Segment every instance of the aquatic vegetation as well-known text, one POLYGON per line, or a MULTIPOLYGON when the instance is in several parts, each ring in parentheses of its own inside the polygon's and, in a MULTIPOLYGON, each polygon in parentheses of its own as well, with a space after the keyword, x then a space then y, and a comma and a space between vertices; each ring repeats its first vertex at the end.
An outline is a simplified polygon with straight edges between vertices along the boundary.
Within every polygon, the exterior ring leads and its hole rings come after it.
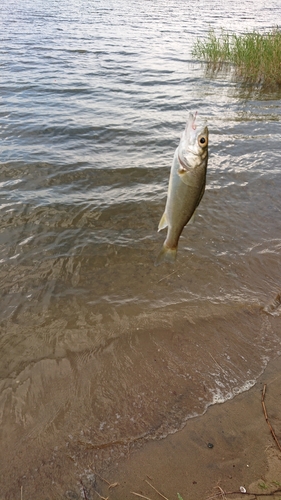
POLYGON ((268 32, 260 33, 255 31, 246 33, 242 35, 230 34, 222 30, 220 36, 215 35, 214 30, 210 30, 208 34, 207 39, 203 41, 198 38, 191 51, 193 56, 207 63, 208 69, 215 72, 225 69, 234 70, 234 76, 240 81, 251 84, 256 84, 265 87, 281 87, 281 30, 277 27, 268 32))

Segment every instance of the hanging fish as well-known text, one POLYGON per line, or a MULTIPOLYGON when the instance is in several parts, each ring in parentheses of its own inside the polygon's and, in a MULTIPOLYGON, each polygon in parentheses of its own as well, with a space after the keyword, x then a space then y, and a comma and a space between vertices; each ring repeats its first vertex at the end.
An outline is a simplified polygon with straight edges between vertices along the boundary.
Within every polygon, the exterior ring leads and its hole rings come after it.
POLYGON ((197 114, 189 113, 185 130, 182 135, 179 145, 175 152, 171 169, 165 210, 158 227, 158 231, 168 227, 168 231, 166 239, 155 263, 157 265, 163 261, 174 262, 177 254, 178 241, 185 225, 191 220, 203 196, 205 190, 208 155, 208 127, 204 124, 196 124, 197 114))

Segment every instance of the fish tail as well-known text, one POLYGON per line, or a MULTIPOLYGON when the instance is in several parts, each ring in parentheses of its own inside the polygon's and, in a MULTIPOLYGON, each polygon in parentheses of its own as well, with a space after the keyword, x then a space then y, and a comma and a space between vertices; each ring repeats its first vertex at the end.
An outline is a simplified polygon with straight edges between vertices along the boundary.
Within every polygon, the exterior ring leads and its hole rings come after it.
POLYGON ((157 266, 161 264, 163 262, 174 263, 176 259, 177 253, 177 247, 175 248, 170 248, 165 245, 165 242, 160 252, 157 257, 157 258, 155 262, 155 266, 157 266))

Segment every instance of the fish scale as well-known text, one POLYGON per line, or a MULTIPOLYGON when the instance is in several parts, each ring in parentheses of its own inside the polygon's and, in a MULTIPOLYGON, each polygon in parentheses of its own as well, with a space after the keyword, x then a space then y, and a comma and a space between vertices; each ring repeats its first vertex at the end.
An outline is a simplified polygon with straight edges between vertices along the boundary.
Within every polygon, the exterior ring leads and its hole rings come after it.
POLYGON ((192 218, 204 194, 206 182, 206 177, 208 158, 208 127, 204 124, 196 124, 197 114, 189 113, 185 130, 182 135, 179 145, 175 152, 171 169, 169 183, 168 192, 165 210, 158 226, 158 231, 168 227, 167 236, 155 263, 157 265, 165 261, 173 263, 176 259, 179 239, 184 227, 192 218))

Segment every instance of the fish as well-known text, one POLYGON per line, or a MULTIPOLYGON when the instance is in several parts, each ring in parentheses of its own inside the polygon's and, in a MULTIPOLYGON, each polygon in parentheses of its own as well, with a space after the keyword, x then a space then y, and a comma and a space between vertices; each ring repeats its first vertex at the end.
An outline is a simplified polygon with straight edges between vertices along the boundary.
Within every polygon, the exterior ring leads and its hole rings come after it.
POLYGON ((197 120, 197 112, 193 114, 190 112, 187 120, 185 129, 181 137, 180 142, 174 154, 170 175, 166 204, 164 212, 158 226, 158 232, 168 227, 167 236, 160 252, 156 260, 155 265, 160 265, 163 261, 174 263, 176 259, 179 238, 184 228, 188 222, 192 222, 195 211, 200 203, 205 192, 208 157, 208 138, 209 134, 207 124, 197 120))

